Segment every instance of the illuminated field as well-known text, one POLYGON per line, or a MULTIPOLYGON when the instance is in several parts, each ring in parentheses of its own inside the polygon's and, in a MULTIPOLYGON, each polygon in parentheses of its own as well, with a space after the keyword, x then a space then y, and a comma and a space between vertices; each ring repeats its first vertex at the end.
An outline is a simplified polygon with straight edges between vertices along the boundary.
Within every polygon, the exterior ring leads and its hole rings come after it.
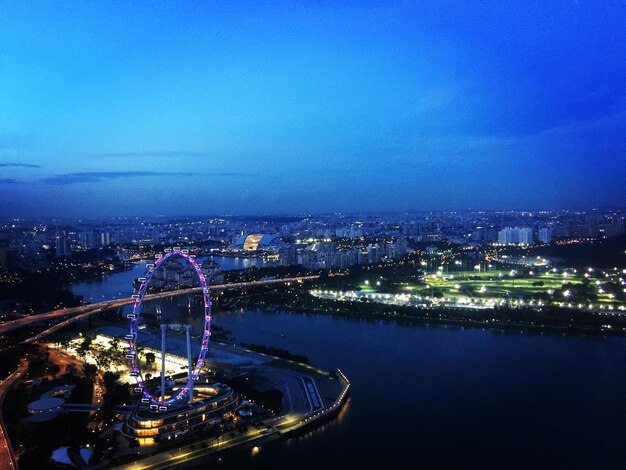
POLYGON ((430 298, 444 298, 453 300, 466 299, 499 299, 512 298, 526 300, 542 300, 552 302, 583 302, 616 307, 626 305, 626 275, 622 270, 593 271, 579 272, 572 270, 553 271, 538 273, 531 271, 522 273, 514 269, 504 270, 493 269, 486 272, 464 271, 449 273, 440 272, 425 275, 422 282, 385 282, 384 278, 378 279, 364 279, 359 285, 361 292, 376 293, 410 294, 430 298))

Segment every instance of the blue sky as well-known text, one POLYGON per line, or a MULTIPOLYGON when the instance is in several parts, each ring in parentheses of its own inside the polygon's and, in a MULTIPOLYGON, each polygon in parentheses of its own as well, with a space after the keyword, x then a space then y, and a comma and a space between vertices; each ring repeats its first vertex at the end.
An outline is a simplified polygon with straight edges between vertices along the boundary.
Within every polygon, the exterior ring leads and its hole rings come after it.
POLYGON ((626 2, 443 2, 108 2, 27 2, 4 0, 0 17, 0 216, 256 214, 349 211, 394 211, 444 209, 520 209, 624 206, 626 194, 626 2))

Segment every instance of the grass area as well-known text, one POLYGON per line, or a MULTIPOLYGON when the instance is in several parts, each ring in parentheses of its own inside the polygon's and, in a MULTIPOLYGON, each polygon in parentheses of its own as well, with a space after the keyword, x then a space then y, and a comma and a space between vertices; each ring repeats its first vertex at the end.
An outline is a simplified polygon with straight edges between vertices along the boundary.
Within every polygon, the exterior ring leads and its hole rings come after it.
POLYGON ((480 275, 480 280, 472 279, 468 279, 469 276, 453 276, 447 277, 430 276, 426 278, 427 285, 446 290, 448 295, 452 295, 459 291, 455 286, 461 286, 461 290, 465 289, 478 295, 480 295, 483 288, 492 295, 504 295, 508 293, 515 296, 520 295, 530 295, 541 292, 545 292, 551 289, 555 290, 560 289, 563 284, 563 278, 557 279, 549 275, 538 276, 526 279, 520 279, 504 274, 491 273, 490 275, 480 275), (532 285, 539 282, 543 282, 543 286, 532 285))
POLYGON ((359 290, 363 292, 368 292, 372 293, 373 292, 377 292, 377 290, 375 288, 368 284, 364 283, 360 284, 359 285, 359 290))
POLYGON ((582 297, 597 304, 614 305, 624 305, 623 282, 624 275, 620 272, 608 272, 588 273, 568 270, 566 274, 562 272, 530 273, 521 274, 513 270, 491 270, 487 272, 463 271, 425 275, 422 282, 391 282, 384 280, 361 280, 359 286, 363 292, 407 293, 429 297, 443 297, 453 299, 472 297, 485 299, 511 297, 529 300, 538 298, 565 301, 580 301, 582 297), (582 295, 576 290, 581 289, 586 286, 586 294, 582 295), (570 298, 568 286, 575 286, 570 298), (612 287, 614 294, 612 299, 609 292, 612 287))

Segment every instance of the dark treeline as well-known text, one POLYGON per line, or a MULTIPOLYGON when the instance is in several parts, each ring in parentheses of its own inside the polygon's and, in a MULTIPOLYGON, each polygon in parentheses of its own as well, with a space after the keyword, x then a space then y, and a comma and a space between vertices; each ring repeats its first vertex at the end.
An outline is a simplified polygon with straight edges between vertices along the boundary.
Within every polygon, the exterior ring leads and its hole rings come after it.
POLYGON ((482 327, 564 331, 587 333, 618 334, 626 334, 626 318, 594 312, 558 307, 527 308, 523 307, 501 306, 491 309, 479 309, 448 307, 432 307, 424 308, 409 306, 390 305, 367 301, 338 301, 314 297, 303 289, 258 289, 239 301, 244 304, 265 307, 342 316, 357 319, 377 319, 414 322, 446 323, 482 327))

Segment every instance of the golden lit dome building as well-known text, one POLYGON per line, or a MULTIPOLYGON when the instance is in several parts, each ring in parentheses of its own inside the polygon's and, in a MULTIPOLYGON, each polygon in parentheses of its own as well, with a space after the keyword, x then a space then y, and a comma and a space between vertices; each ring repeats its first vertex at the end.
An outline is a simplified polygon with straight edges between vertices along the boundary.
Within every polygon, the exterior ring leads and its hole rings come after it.
POLYGON ((268 251, 277 252, 286 247, 287 245, 281 240, 273 235, 267 234, 249 234, 237 238, 229 248, 230 250, 241 251, 268 251))

